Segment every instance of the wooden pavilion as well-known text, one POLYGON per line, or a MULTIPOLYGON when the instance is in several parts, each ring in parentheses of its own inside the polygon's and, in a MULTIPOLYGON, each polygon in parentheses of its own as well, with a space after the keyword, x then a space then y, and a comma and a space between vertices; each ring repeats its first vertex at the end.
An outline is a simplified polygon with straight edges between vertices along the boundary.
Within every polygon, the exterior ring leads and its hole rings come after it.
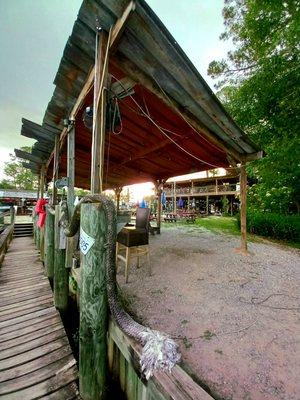
MULTIPOLYGON (((219 167, 227 168, 240 166, 242 237, 242 250, 246 252, 246 163, 262 156, 258 148, 235 123, 171 35, 144 0, 84 0, 65 48, 54 82, 56 87, 47 108, 41 125, 26 119, 22 120, 22 135, 36 140, 31 153, 15 150, 17 156, 24 159, 24 165, 40 176, 40 197, 44 196, 45 182, 55 181, 52 204, 57 204, 57 184, 68 187, 68 211, 72 215, 74 202, 74 186, 90 190, 92 194, 100 194, 104 189, 113 188, 119 194, 122 187, 129 184, 153 181, 156 186, 159 200, 164 181, 171 177, 219 167)), ((106 362, 107 298, 105 284, 105 272, 103 238, 105 231, 105 216, 99 204, 83 204, 81 211, 82 231, 94 238, 94 244, 87 255, 82 256, 81 286, 82 321, 89 326, 81 328, 80 354, 85 355, 79 358, 80 393, 83 399, 95 398, 90 393, 97 393, 97 398, 101 399, 105 389, 106 362), (90 312, 97 309, 97 315, 90 312)), ((71 241, 67 241, 67 251, 60 246, 60 206, 55 206, 55 217, 47 209, 46 228, 46 253, 41 249, 41 257, 47 256, 45 260, 47 276, 54 281, 54 304, 60 311, 65 312, 68 304, 68 271, 71 241)), ((128 340, 123 336, 121 342, 128 340)))
MULTIPOLYGON (((16 155, 26 160, 23 164, 41 177, 41 196, 45 182, 68 176, 69 204, 73 202, 73 185, 98 193, 107 188, 115 188, 119 194, 121 186, 153 180, 160 191, 164 181, 170 177, 218 167, 229 168, 240 163, 241 171, 242 211, 242 229, 245 236, 245 194, 246 186, 245 163, 262 156, 260 150, 235 123, 175 40, 144 0, 133 1, 125 0, 84 0, 65 48, 54 82, 56 87, 47 108, 41 125, 26 119, 22 120, 21 135, 37 140, 31 154, 15 149, 16 155)), ((247 243, 243 240, 244 249, 247 243)))

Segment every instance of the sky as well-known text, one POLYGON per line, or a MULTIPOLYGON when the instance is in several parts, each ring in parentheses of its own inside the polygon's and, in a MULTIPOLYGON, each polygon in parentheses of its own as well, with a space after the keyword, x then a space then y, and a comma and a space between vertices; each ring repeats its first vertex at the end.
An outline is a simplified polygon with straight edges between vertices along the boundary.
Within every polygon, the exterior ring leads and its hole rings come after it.
MULTIPOLYGON (((9 155, 14 149, 26 145, 31 145, 35 142, 20 135, 22 117, 41 124, 47 105, 51 98, 54 88, 53 82, 62 54, 66 42, 72 30, 82 0, 0 0, 0 102, 0 180, 2 177, 3 163, 9 159, 9 155)), ((223 0, 147 0, 148 4, 160 18, 207 82, 213 89, 213 82, 207 75, 207 68, 210 61, 224 57, 228 49, 225 43, 219 41, 219 35, 224 31, 222 15, 223 0)))

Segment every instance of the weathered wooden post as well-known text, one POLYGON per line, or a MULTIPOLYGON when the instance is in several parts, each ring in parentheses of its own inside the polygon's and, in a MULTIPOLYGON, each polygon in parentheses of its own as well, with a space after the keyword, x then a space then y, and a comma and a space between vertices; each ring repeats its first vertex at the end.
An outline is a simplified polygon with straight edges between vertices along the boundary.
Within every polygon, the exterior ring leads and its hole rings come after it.
MULTIPOLYGON (((67 164, 68 186, 67 197, 68 209, 69 219, 73 215, 75 196, 74 190, 75 176, 75 122, 71 120, 68 127, 67 148, 68 155, 67 164)), ((74 249, 75 237, 68 237, 66 245, 66 251, 65 268, 72 268, 72 261, 74 249)))
POLYGON ((174 180, 173 185, 173 212, 176 213, 177 213, 177 209, 176 194, 176 183, 174 180))
POLYGON ((81 237, 80 242, 82 255, 81 264, 80 318, 79 384, 80 388, 80 394, 84 400, 99 400, 105 397, 107 386, 107 336, 108 310, 106 286, 106 274, 105 267, 106 247, 105 249, 107 224, 104 212, 99 203, 83 204, 81 207, 81 237))
POLYGON ((114 189, 116 198, 116 210, 119 211, 120 203, 120 195, 122 191, 122 187, 118 187, 114 189))
MULTIPOLYGON (((39 235, 39 243, 40 257, 41 261, 44 261, 44 227, 40 228, 38 228, 39 235)), ((41 167, 40 176, 40 196, 41 200, 44 196, 45 182, 45 167, 44 163, 41 167)))
POLYGON ((48 278, 52 281, 54 277, 54 245, 55 239, 54 230, 55 216, 48 206, 46 208, 46 214, 45 237, 45 260, 46 274, 48 278))
POLYGON ((247 205, 246 203, 247 199, 247 178, 246 167, 244 162, 241 163, 240 172, 240 211, 241 233, 241 250, 243 253, 247 253, 247 229, 246 225, 247 205))
POLYGON ((54 156, 53 167, 53 184, 52 201, 52 205, 56 205, 57 203, 57 188, 55 184, 56 180, 58 179, 59 165, 59 135, 56 135, 55 138, 54 156))
POLYGON ((163 185, 161 181, 157 181, 155 185, 156 186, 157 200, 157 233, 161 234, 160 233, 161 225, 161 208, 162 206, 161 201, 162 189, 163 185))
POLYGON ((55 253, 54 260, 55 258, 54 269, 54 302, 55 306, 59 311, 63 313, 67 310, 68 302, 69 274, 68 271, 65 267, 65 248, 63 241, 61 237, 61 228, 60 224, 61 214, 61 206, 57 205, 55 208, 55 253))
POLYGON ((11 225, 14 224, 15 216, 15 211, 13 206, 11 206, 10 209, 10 223, 11 225))

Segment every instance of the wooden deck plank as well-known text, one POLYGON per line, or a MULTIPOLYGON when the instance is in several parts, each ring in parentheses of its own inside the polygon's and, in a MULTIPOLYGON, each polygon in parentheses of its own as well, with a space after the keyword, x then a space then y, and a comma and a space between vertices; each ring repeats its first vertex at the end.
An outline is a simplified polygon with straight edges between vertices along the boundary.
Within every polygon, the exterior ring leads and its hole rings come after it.
POLYGON ((37 304, 28 309, 20 309, 16 311, 12 312, 11 310, 6 310, 6 312, 4 315, 0 315, 0 322, 5 321, 6 321, 30 314, 36 311, 42 310, 50 307, 53 306, 53 300, 49 300, 37 304))
POLYGON ((60 359, 72 354, 71 348, 67 345, 54 351, 44 355, 36 359, 21 365, 15 366, 11 368, 1 372, 0 379, 1 387, 3 382, 11 380, 21 376, 26 375, 31 372, 39 370, 42 367, 47 366, 60 359))
POLYGON ((68 384, 76 381, 77 377, 77 370, 76 365, 68 370, 60 372, 53 377, 44 381, 33 385, 25 389, 19 390, 13 393, 6 395, 2 396, 2 400, 30 400, 38 398, 52 393, 68 384))
POLYGON ((53 305, 53 294, 48 280, 44 274, 44 269, 38 258, 38 252, 34 250, 32 238, 25 238, 13 239, 0 270, 0 383, 0 398, 12 400, 16 399, 29 400, 36 398, 59 399, 79 399, 76 383, 77 375, 77 367, 59 314, 53 305))
POLYGON ((41 346, 52 342, 62 338, 66 336, 64 329, 60 327, 60 329, 53 329, 53 331, 52 332, 32 340, 30 342, 26 342, 16 346, 2 350, 0 353, 0 361, 19 355, 31 350, 35 349, 41 346))
POLYGON ((74 361, 73 355, 69 355, 53 363, 45 366, 37 370, 22 376, 9 380, 5 382, 0 385, 0 395, 7 394, 22 389, 32 386, 33 384, 41 382, 56 375, 58 371, 62 369, 66 365, 74 361))
MULTIPOLYGON (((58 322, 50 324, 52 325, 46 326, 43 322, 41 329, 35 330, 23 335, 18 337, 14 337, 10 339, 5 341, 3 345, 5 349, 8 349, 12 347, 20 345, 23 343, 29 342, 37 338, 41 337, 61 328, 61 326, 60 321, 58 322)), ((0 344, 0 349, 1 347, 1 342, 0 344)))

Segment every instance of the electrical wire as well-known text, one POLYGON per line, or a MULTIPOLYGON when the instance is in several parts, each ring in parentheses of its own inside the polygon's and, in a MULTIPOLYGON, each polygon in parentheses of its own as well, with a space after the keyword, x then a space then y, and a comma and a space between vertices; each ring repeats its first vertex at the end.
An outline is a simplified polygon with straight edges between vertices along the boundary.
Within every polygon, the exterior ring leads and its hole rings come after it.
POLYGON ((153 78, 156 83, 161 91, 172 106, 173 107, 175 108, 176 111, 187 124, 191 127, 193 131, 203 139, 210 145, 214 147, 219 151, 220 151, 220 148, 215 145, 208 140, 207 140, 205 136, 201 135, 194 127, 185 117, 174 105, 172 101, 165 91, 163 89, 159 83, 155 78, 153 75, 153 78))
MULTIPOLYGON (((153 120, 151 116, 146 113, 140 105, 133 97, 132 95, 129 95, 130 97, 136 105, 140 110, 144 116, 146 116, 161 133, 166 137, 182 151, 198 161, 205 164, 215 168, 220 168, 220 166, 208 162, 196 156, 184 148, 180 145, 172 138, 153 120)), ((124 89, 123 83, 115 77, 116 76, 111 75, 115 80, 119 82, 120 86, 121 84, 124 89)))

